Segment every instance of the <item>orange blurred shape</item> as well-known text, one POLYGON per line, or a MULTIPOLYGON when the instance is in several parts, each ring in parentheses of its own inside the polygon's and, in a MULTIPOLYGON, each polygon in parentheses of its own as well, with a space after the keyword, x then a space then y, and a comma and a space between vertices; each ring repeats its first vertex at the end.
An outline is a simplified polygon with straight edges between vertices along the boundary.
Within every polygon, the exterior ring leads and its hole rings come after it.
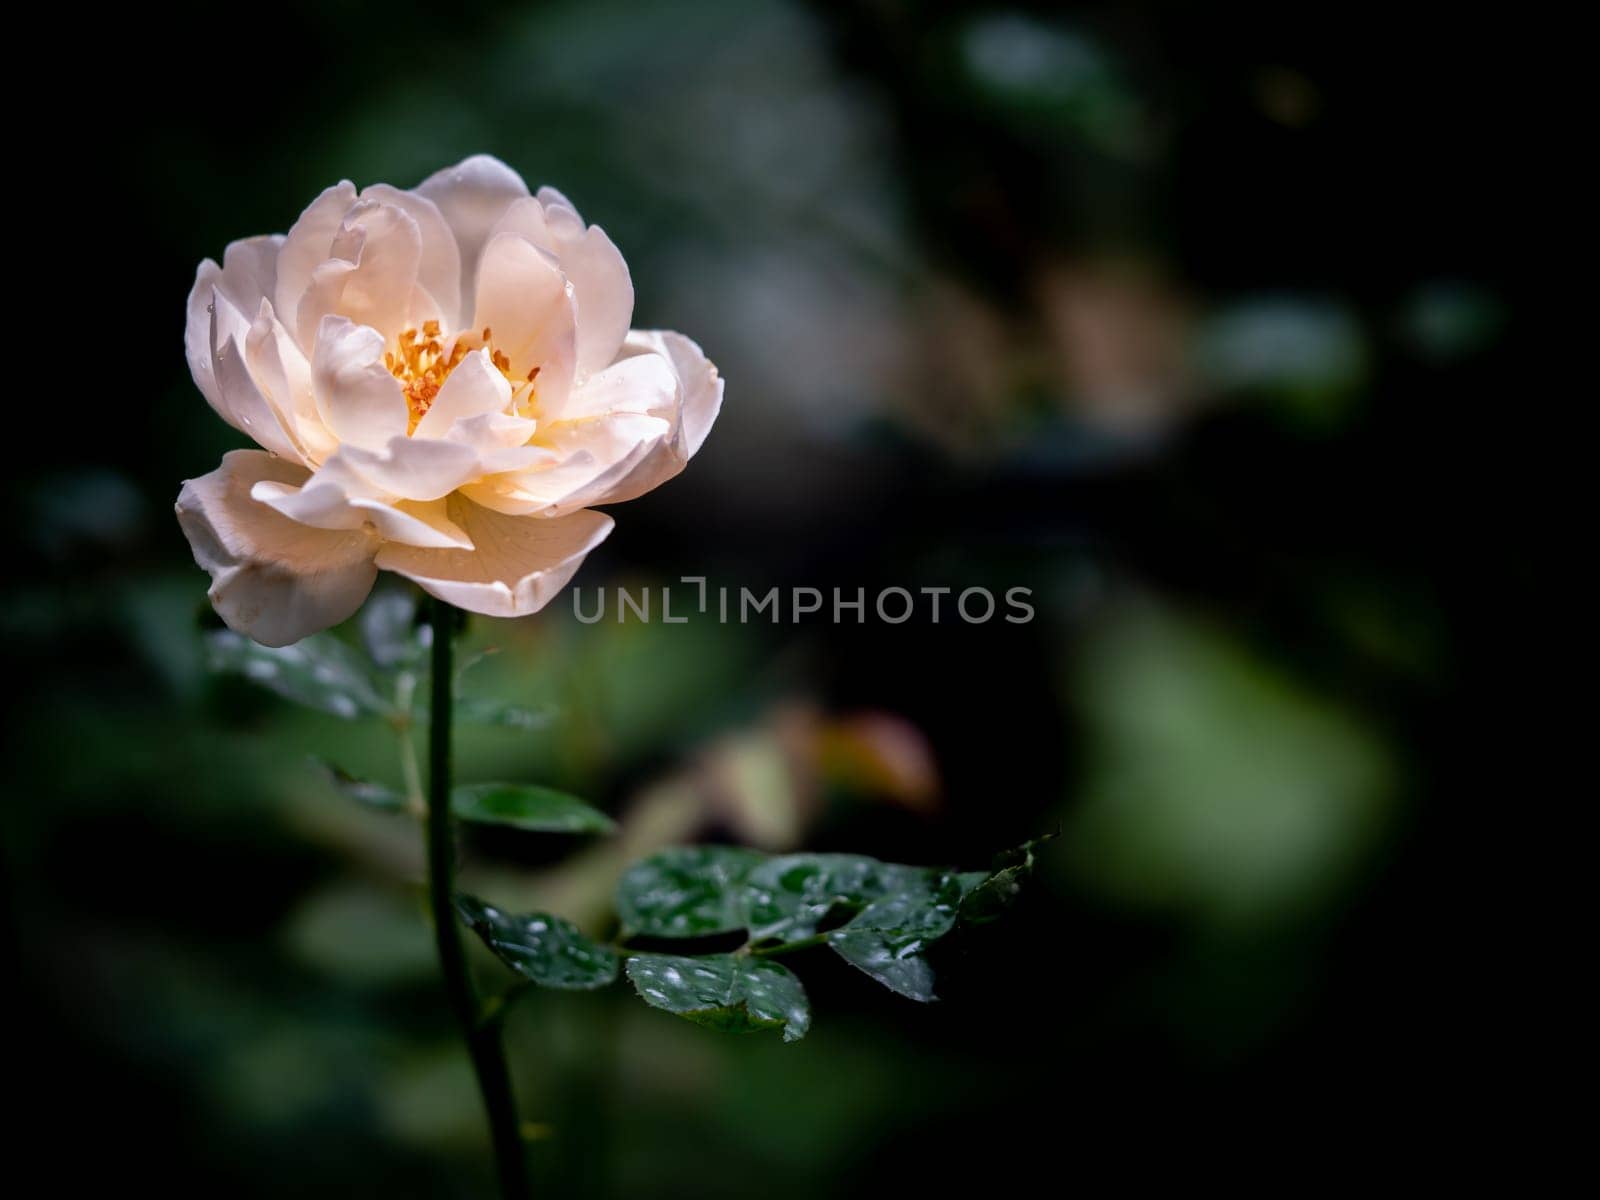
POLYGON ((820 775, 829 783, 863 793, 882 796, 917 811, 926 812, 936 809, 939 792, 938 772, 930 743, 914 725, 898 716, 883 712, 864 712, 822 722, 817 731, 816 751, 820 775))

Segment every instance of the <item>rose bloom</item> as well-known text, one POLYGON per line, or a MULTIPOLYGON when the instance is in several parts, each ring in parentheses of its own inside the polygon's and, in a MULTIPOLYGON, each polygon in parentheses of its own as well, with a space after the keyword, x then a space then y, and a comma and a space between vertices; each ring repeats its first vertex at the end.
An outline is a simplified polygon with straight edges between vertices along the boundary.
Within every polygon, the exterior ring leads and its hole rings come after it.
POLYGON ((612 519, 588 506, 634 499, 679 472, 704 440, 721 406, 723 380, 695 343, 673 332, 630 330, 634 294, 626 264, 612 241, 552 188, 531 195, 519 175, 494 158, 479 155, 434 175, 412 190, 339 183, 313 201, 287 235, 260 236, 229 244, 222 263, 202 262, 188 304, 186 353, 195 382, 217 413, 263 449, 230 451, 216 471, 183 484, 176 511, 198 562, 212 577, 209 599, 228 626, 266 645, 286 645, 341 621, 359 609, 381 568, 406 576, 429 593, 467 610, 506 618, 535 612, 551 599, 613 527, 612 519))

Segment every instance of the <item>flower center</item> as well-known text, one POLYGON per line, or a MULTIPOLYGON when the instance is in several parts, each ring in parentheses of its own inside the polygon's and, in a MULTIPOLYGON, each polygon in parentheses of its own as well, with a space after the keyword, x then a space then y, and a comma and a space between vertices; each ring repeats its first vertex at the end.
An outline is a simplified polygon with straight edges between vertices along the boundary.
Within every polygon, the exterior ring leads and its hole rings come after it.
POLYGON ((449 374, 474 350, 487 347, 492 362, 512 387, 515 408, 520 411, 532 397, 533 383, 541 368, 533 367, 524 379, 513 379, 509 357, 493 346, 491 329, 486 327, 480 332, 464 332, 447 341, 442 341, 439 321, 429 320, 420 329, 408 328, 397 337, 398 352, 386 352, 384 358, 387 369, 401 383, 408 409, 408 436, 412 434, 433 403, 449 374))

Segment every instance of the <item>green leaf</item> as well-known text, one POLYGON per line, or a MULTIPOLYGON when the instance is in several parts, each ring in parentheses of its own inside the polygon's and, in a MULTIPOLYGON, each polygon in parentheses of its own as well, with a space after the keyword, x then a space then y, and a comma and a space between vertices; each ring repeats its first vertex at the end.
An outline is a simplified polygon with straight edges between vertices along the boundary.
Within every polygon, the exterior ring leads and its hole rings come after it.
POLYGON ((323 771, 336 789, 346 796, 374 809, 387 812, 403 812, 407 805, 405 796, 394 789, 382 784, 355 776, 331 761, 313 758, 313 762, 323 771))
POLYGON ((1033 869, 1036 849, 1058 835, 1050 833, 998 855, 991 872, 968 872, 957 877, 961 884, 962 897, 959 907, 959 919, 964 926, 980 926, 1000 918, 1014 904, 1033 869))
POLYGON ((611 833, 616 827, 613 820, 578 798, 563 792, 541 786, 504 783, 481 783, 456 787, 452 791, 452 811, 457 818, 475 823, 504 825, 532 831, 572 833, 611 833))
POLYGON ((555 718, 552 713, 487 698, 458 696, 454 704, 454 715, 458 720, 482 725, 502 727, 531 732, 547 728, 555 718))
POLYGON ((841 957, 897 993, 922 1002, 935 1000, 933 972, 924 955, 926 948, 953 928, 964 890, 959 875, 928 873, 915 884, 872 903, 847 925, 829 935, 829 944, 841 957))
POLYGON ((586 937, 569 921, 542 913, 511 915, 470 895, 457 894, 456 905, 466 923, 505 965, 540 986, 572 990, 591 990, 612 983, 617 978, 619 957, 613 950, 586 937))
POLYGON ((781 1028, 785 1042, 798 1040, 808 1031, 810 1020, 809 1002, 799 979, 779 963, 751 956, 722 954, 694 958, 670 955, 640 954, 627 959, 627 974, 639 995, 649 1004, 713 1029, 732 1033, 781 1028))
POLYGON ((623 874, 617 889, 617 912, 626 934, 670 938, 697 937, 740 930, 747 924, 742 886, 750 871, 765 860, 763 854, 735 847, 703 846, 668 849, 637 862, 623 874))
POLYGON ((262 646, 232 631, 224 630, 206 635, 208 663, 213 671, 239 674, 291 701, 346 719, 367 715, 393 715, 394 703, 381 691, 369 667, 357 652, 330 633, 318 633, 289 646, 275 648, 262 646))
POLYGON ((375 591, 363 607, 358 621, 362 642, 371 659, 382 669, 392 670, 419 665, 431 645, 431 627, 416 622, 417 611, 416 598, 411 592, 397 589, 375 591))
POLYGON ((890 864, 865 856, 837 854, 799 854, 772 858, 751 870, 744 886, 745 917, 753 942, 776 938, 787 942, 815 935, 819 924, 837 907, 858 911, 877 899, 900 889, 916 886, 928 872, 924 869, 890 864))

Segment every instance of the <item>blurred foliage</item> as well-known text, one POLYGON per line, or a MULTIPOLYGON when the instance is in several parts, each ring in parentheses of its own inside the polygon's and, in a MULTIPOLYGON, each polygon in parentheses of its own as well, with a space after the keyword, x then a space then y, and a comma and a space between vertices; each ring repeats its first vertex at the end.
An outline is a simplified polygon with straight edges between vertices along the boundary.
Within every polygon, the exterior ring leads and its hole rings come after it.
MULTIPOLYGON (((340 177, 405 184, 480 149, 564 190, 629 256, 643 323, 699 339, 729 379, 727 409, 689 472, 625 510, 577 584, 856 587, 1032 586, 1036 622, 766 625, 577 623, 563 599, 533 621, 468 628, 465 685, 490 705, 457 738, 460 783, 532 782, 588 799, 619 831, 593 843, 485 824, 465 831, 463 885, 507 913, 547 912, 600 937, 625 865, 668 846, 711 839, 779 855, 857 849, 890 862, 963 863, 1061 822, 1016 916, 941 952, 941 1005, 910 1005, 821 948, 798 964, 820 1013, 805 1042, 713 1038, 625 994, 532 991, 505 1012, 541 1187, 558 1194, 781 1198, 928 1191, 1060 1148, 1068 1185, 1097 1171, 1282 1180, 1378 1152, 1472 1090, 1486 1038, 1452 1029, 1507 918, 1473 911, 1493 895, 1539 755, 1502 775, 1494 762, 1536 719, 1497 649, 1551 624, 1502 592, 1535 580, 1517 512, 1549 424, 1520 418, 1535 363, 1510 351, 1525 322, 1513 292, 1541 227, 1512 202, 1540 192, 1501 18, 1387 5, 1235 6, 780 0, 366 6, 288 2, 268 12, 194 4, 102 14, 71 33, 70 95, 22 132, 58 237, 22 238, 73 361, 89 369, 68 396, 14 389, 11 582, 0 621, 10 674, 0 861, 25 1121, 17 1140, 45 1183, 86 1195, 152 1178, 171 1196, 481 1196, 481 1122, 428 960, 415 823, 348 803, 313 758, 404 796, 390 724, 297 712, 242 680, 208 675, 202 579, 167 511, 179 485, 238 442, 197 396, 183 365, 180 310, 196 263, 238 236, 288 227, 310 196, 340 177)), ((401 674, 416 627, 380 608, 332 642, 381 647, 401 674)), ((19 46, 55 45, 62 33, 21 28, 19 46)))

